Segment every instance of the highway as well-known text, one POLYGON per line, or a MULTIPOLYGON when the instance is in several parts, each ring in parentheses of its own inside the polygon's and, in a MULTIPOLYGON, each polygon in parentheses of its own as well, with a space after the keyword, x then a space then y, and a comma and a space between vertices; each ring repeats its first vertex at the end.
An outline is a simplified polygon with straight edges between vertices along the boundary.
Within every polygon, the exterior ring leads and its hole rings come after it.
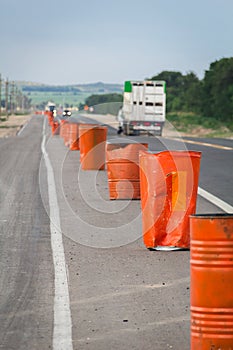
MULTIPOLYGON (((190 349, 189 272, 189 251, 164 252, 147 250, 143 244, 139 201, 109 201, 106 171, 81 171, 78 151, 68 151, 59 136, 52 136, 47 121, 43 116, 34 116, 18 136, 0 139, 0 343, 0 349, 110 350, 142 349, 153 350, 186 350, 190 349)), ((233 186, 232 182, 233 166, 233 140, 188 138, 182 139, 172 139, 169 135, 159 138, 145 136, 133 137, 133 141, 148 142, 150 151, 160 151, 166 149, 192 149, 202 152, 199 187, 221 201, 214 204, 202 196, 198 196, 197 213, 223 213, 222 201, 229 210, 233 205, 233 186)), ((126 137, 118 135, 110 122, 108 138, 123 141, 126 137)), ((82 122, 97 122, 87 116, 78 116, 82 122)))

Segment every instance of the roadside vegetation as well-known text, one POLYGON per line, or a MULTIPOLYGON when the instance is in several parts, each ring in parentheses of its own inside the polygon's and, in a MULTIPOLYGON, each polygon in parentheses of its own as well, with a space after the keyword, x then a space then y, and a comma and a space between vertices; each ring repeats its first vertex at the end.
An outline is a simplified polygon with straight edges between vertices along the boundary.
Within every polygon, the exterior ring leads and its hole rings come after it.
POLYGON ((153 80, 165 80, 167 83, 167 118, 181 131, 188 131, 194 127, 200 126, 207 129, 212 129, 214 134, 228 133, 233 133, 233 57, 231 58, 224 58, 210 64, 209 70, 205 71, 204 79, 200 80, 193 72, 183 75, 179 72, 165 71, 151 78, 153 80))
MULTIPOLYGON (((172 71, 165 71, 146 79, 153 80, 164 80, 167 84, 167 100, 166 104, 167 118, 178 131, 186 133, 205 135, 209 137, 233 137, 233 57, 231 58, 224 58, 218 61, 211 63, 209 69, 205 73, 204 78, 200 80, 192 71, 184 75, 180 72, 172 71)), ((94 95, 86 99, 85 103, 94 105, 100 103, 109 102, 109 95, 98 96, 94 95)), ((120 95, 113 97, 121 99, 120 95)))
POLYGON ((205 117, 191 113, 178 112, 176 113, 167 113, 167 119, 175 128, 179 132, 195 136, 218 137, 233 138, 233 127, 232 122, 226 123, 215 118, 211 118, 205 117))
MULTIPOLYGON (((170 121, 178 131, 186 133, 199 132, 208 136, 216 136, 233 137, 233 57, 229 58, 223 58, 211 63, 209 69, 205 71, 203 79, 199 79, 194 72, 190 72, 183 74, 177 71, 164 71, 151 77, 145 78, 151 80, 162 80, 166 81, 167 90, 166 107, 168 121, 170 121)), ((13 109, 16 113, 17 105, 23 105, 27 111, 31 106, 35 109, 44 109, 48 101, 52 101, 58 106, 73 108, 78 107, 81 111, 85 105, 91 106, 95 106, 95 113, 112 114, 116 114, 123 101, 123 84, 105 84, 100 82, 93 84, 82 84, 63 86, 51 86, 42 84, 19 82, 19 96, 23 96, 24 102, 16 101, 13 109)), ((5 103, 4 98, 1 100, 2 110, 1 117, 4 118, 4 109, 5 103)), ((21 109, 20 114, 25 113, 21 109)), ((4 95, 4 91, 2 91, 2 98, 4 95)), ((8 109, 11 109, 9 104, 8 109)))

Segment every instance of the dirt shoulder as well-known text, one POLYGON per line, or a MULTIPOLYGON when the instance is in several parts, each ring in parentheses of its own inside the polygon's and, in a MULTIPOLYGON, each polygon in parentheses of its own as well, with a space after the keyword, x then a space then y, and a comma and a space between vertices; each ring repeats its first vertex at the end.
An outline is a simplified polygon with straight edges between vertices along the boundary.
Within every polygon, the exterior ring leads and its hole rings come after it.
POLYGON ((0 138, 5 137, 15 136, 18 132, 23 126, 25 124, 31 119, 31 115, 12 115, 8 117, 8 120, 0 120, 0 138))

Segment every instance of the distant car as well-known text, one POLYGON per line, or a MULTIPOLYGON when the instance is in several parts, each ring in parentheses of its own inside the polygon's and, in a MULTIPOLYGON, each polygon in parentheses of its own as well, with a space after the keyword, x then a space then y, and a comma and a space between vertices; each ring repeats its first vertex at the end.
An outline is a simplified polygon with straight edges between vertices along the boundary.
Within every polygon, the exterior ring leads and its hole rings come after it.
POLYGON ((67 109, 66 108, 63 112, 63 116, 70 117, 71 115, 71 111, 67 109))

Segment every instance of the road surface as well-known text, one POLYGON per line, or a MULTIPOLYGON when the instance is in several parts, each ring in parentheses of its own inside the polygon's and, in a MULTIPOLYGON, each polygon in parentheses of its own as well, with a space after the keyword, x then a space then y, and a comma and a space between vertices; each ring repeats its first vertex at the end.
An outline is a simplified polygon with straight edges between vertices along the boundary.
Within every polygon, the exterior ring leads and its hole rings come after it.
MULTIPOLYGON (((87 172, 79 170, 79 151, 69 152, 59 136, 51 137, 49 128, 43 117, 35 115, 18 136, 0 140, 0 167, 1 171, 0 184, 0 265, 0 349, 80 349, 94 350, 125 349, 188 350, 190 341, 189 320, 189 251, 167 252, 150 252, 143 246, 141 235, 140 201, 109 201, 106 172, 87 172)), ((200 177, 200 187, 233 207, 233 196, 232 175, 233 171, 232 156, 233 140, 212 140, 188 139, 185 144, 179 140, 141 136, 133 140, 149 142, 149 149, 159 151, 168 147, 172 149, 185 147, 203 152, 200 177), (230 149, 219 148, 220 145, 230 149)), ((223 212, 222 208, 199 196, 197 209, 199 213, 212 213, 223 212)), ((109 127, 109 139, 117 137, 114 128, 109 127)), ((79 117, 84 121, 91 120, 84 117, 79 117)))

